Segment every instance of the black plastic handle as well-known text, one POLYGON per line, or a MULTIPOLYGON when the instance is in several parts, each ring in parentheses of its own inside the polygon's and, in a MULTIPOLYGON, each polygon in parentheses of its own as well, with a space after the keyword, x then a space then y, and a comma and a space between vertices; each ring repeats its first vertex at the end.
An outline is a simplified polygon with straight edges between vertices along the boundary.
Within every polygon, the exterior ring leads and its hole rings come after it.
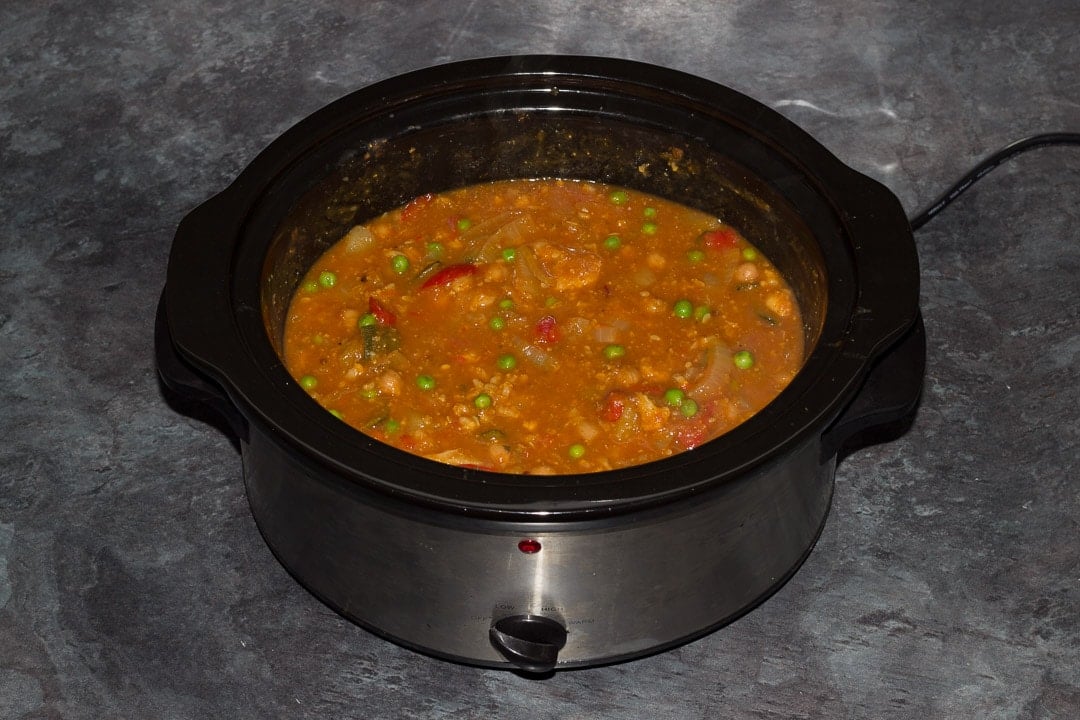
POLYGON ((546 617, 527 614, 503 617, 495 622, 489 632, 490 639, 495 648, 514 665, 521 670, 532 673, 546 673, 554 670, 557 663, 559 651, 566 645, 567 631, 558 621, 546 617))
POLYGON ((209 408, 214 411, 223 419, 234 436, 241 439, 247 438, 247 422, 223 389, 188 365, 178 354, 169 329, 165 295, 164 291, 158 303, 155 321, 155 354, 158 373, 165 387, 183 399, 209 408))
POLYGON ((910 330, 891 348, 887 350, 871 369, 857 395, 822 437, 822 457, 842 456, 858 448, 897 438, 910 427, 922 394, 926 355, 926 338, 922 318, 920 313, 910 330))

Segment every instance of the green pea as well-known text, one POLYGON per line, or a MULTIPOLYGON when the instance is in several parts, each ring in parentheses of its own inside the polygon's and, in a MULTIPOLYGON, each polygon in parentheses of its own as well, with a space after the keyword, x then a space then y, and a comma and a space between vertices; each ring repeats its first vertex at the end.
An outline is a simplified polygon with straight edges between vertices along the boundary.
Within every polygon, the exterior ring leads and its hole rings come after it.
POLYGON ((328 412, 334 417, 340 420, 343 420, 343 414, 339 411, 335 409, 329 409, 328 412))
POLYGON ((299 381, 301 386, 306 390, 312 390, 317 386, 318 382, 316 377, 312 375, 306 375, 301 377, 299 381))
POLYGON ((684 391, 678 388, 671 388, 664 392, 664 399, 667 404, 674 407, 680 407, 686 399, 686 396, 684 391))
POLYGON ((434 259, 438 259, 442 257, 444 250, 443 246, 440 242, 434 241, 426 243, 426 253, 428 258, 434 259))
POLYGON ((648 235, 653 235, 657 233, 658 227, 656 223, 650 222, 645 222, 641 227, 641 233, 648 235))
POLYGON ((506 324, 506 320, 499 316, 495 316, 490 319, 488 324, 491 329, 497 331, 501 331, 505 328, 506 324))
POLYGON ((679 409, 683 416, 689 418, 697 414, 699 407, 696 401, 690 398, 687 398, 680 404, 679 409))
POLYGON ((644 217, 649 218, 655 218, 657 214, 656 208, 652 207, 645 207, 643 211, 644 217))
POLYGON ((758 257, 758 252, 752 247, 746 247, 742 249, 741 254, 742 259, 746 261, 755 261, 758 257))
POLYGON ((704 261, 706 255, 704 251, 699 249, 692 249, 686 252, 686 257, 688 261, 695 264, 704 261))
POLYGON ((609 250, 617 250, 621 245, 621 240, 619 236, 615 234, 610 234, 612 235, 607 236, 603 242, 604 247, 609 250))
POLYGON ((626 350, 624 346, 619 344, 608 344, 602 350, 603 357, 609 360, 617 359, 625 356, 626 350))
POLYGON ((516 357, 512 354, 507 353, 500 356, 497 360, 497 365, 501 370, 506 371, 512 370, 516 367, 517 363, 516 357))
POLYGON ((689 318, 693 315, 694 309, 693 303, 686 299, 682 299, 675 302, 673 306, 672 314, 677 317, 683 319, 689 318))
POLYGON ((365 388, 360 391, 360 396, 367 400, 375 399, 378 395, 378 391, 373 388, 365 388))
POLYGON ((396 254, 390 259, 391 268, 395 273, 400 275, 403 274, 409 270, 411 264, 407 256, 403 254, 396 254))
POLYGON ((436 383, 435 379, 431 376, 426 374, 417 375, 416 384, 419 389, 426 391, 432 390, 435 387, 436 383))
POLYGON ((573 459, 580 459, 585 455, 586 449, 584 445, 579 443, 576 443, 569 446, 568 451, 569 457, 573 459))
POLYGON ((509 310, 514 308, 514 301, 510 298, 504 298, 498 302, 498 307, 503 310, 509 310))
POLYGON ((303 289, 305 292, 312 293, 316 292, 320 289, 320 285, 317 281, 311 280, 313 281, 308 281, 303 284, 303 289))
POLYGON ((467 218, 461 218, 457 220, 456 225, 457 229, 462 232, 468 230, 472 225, 472 221, 467 218))
POLYGON ((751 352, 746 350, 742 350, 735 353, 732 358, 735 365, 738 369, 745 370, 750 368, 754 365, 755 359, 751 352))
POLYGON ((378 321, 374 314, 369 312, 361 316, 358 321, 358 326, 362 328, 376 325, 378 321))
POLYGON ((337 280, 336 274, 330 271, 322 271, 318 277, 318 284, 325 288, 331 288, 336 284, 337 280))
POLYGON ((392 419, 387 419, 383 425, 384 430, 389 434, 395 433, 399 431, 401 427, 401 425, 399 421, 392 419))
POLYGON ((705 322, 711 318, 711 309, 706 306, 699 306, 694 309, 694 318, 700 322, 705 322))
POLYGON ((486 393, 481 393, 474 397, 473 403, 476 408, 481 410, 489 408, 492 405, 493 401, 492 397, 486 393))
POLYGON ((517 254, 516 249, 512 247, 502 249, 501 253, 503 260, 507 262, 513 262, 516 258, 517 254))
POLYGON ((627 192, 619 190, 617 190, 610 193, 609 200, 616 205, 625 205, 629 200, 629 196, 627 192))

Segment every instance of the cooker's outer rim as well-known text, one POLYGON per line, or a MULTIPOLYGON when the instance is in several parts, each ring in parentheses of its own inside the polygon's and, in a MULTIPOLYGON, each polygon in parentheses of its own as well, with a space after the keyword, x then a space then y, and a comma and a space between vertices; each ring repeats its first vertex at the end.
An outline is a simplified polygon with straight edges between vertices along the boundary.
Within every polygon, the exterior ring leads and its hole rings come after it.
POLYGON ((911 232, 899 202, 885 187, 849 168, 798 127, 769 108, 733 90, 684 73, 632 61, 574 56, 510 56, 466 61, 412 72, 356 91, 302 120, 257 156, 232 185, 189 214, 180 225, 170 258, 165 297, 168 332, 184 360, 218 383, 242 415, 270 429, 280 441, 324 464, 329 472, 394 496, 460 514, 523 519, 572 519, 630 511, 698 493, 727 481, 824 431, 854 398, 873 363, 915 323, 918 311, 918 264, 911 232), (294 385, 286 390, 304 417, 300 420, 267 411, 265 369, 251 365, 250 349, 234 339, 262 319, 256 302, 230 293, 234 249, 229 242, 205 242, 206 235, 235 239, 272 179, 285 172, 306 152, 372 108, 416 101, 425 92, 451 93, 465 78, 472 82, 508 78, 552 84, 592 82, 650 92, 665 92, 711 105, 802 169, 823 190, 852 242, 859 275, 854 301, 841 336, 824 338, 815 352, 826 366, 819 387, 808 391, 799 417, 780 417, 786 426, 778 432, 752 419, 736 430, 693 451, 647 465, 604 473, 546 478, 514 476, 455 468, 397 451, 373 441, 356 442, 355 433, 319 409, 294 385), (338 450, 344 437, 361 462, 348 461, 338 450))

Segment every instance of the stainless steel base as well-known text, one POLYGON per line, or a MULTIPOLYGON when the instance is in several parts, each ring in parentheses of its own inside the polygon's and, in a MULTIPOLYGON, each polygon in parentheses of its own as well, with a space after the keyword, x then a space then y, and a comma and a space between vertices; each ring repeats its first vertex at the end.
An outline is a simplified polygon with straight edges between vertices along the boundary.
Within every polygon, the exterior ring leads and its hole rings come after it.
POLYGON ((502 617, 544 617, 566 630, 565 642, 552 666, 562 668, 599 664, 646 654, 689 639, 732 619, 776 589, 801 564, 821 529, 831 499, 834 460, 821 461, 819 443, 810 443, 775 464, 764 468, 717 492, 639 514, 570 524, 513 524, 448 515, 353 491, 319 477, 321 471, 298 460, 256 431, 243 449, 247 490, 254 516, 272 550, 299 581, 344 616, 399 643, 446 658, 487 666, 539 669, 510 659, 493 645, 491 629, 502 617), (529 554, 518 547, 522 540, 538 541, 541 550, 529 554))

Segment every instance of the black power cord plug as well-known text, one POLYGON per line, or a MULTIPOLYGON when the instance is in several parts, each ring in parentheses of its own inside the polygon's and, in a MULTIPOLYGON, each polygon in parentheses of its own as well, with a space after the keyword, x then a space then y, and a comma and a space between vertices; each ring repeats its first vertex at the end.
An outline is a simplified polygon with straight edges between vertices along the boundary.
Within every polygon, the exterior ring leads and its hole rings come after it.
POLYGON ((963 193, 975 182, 1008 159, 1016 155, 1035 148, 1050 145, 1080 145, 1080 133, 1048 133, 1033 135, 1013 142, 984 159, 926 208, 908 220, 912 231, 917 230, 963 193))

